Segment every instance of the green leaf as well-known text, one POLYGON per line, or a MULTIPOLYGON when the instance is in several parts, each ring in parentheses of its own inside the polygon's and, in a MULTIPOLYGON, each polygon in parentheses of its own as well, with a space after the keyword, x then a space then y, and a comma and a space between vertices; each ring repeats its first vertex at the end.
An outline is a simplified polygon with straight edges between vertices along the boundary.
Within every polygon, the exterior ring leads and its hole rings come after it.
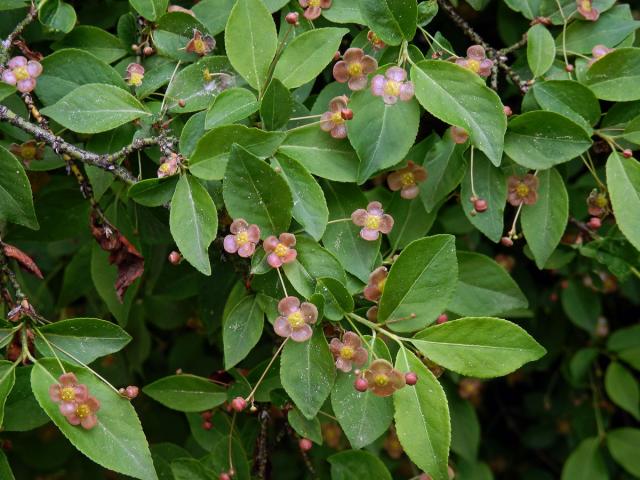
POLYGON ((606 55, 592 64, 585 74, 584 83, 595 93, 596 97, 603 100, 618 101, 630 101, 640 99, 640 90, 636 88, 640 79, 640 48, 620 48, 606 55))
POLYGON ((403 40, 408 41, 412 40, 416 32, 417 16, 417 4, 416 0, 359 0, 360 10, 366 24, 388 45, 399 45, 403 40))
POLYGON ((299 409, 293 408, 287 413, 287 420, 297 434, 304 438, 308 438, 317 444, 321 445, 323 441, 320 422, 316 416, 310 420, 303 416, 299 409))
POLYGON ((245 358, 251 350, 258 342, 262 334, 264 322, 264 314, 255 296, 248 296, 243 299, 233 308, 229 314, 224 317, 222 329, 224 351, 225 369, 229 370, 234 366, 245 358))
POLYGON ((179 458, 172 461, 170 465, 172 476, 172 480, 207 480, 215 477, 215 472, 212 470, 204 466, 200 461, 190 458, 179 458))
MULTIPOLYGON (((1 82, 0 83, 0 101, 11 95, 16 92, 16 88, 14 86, 1 82)), ((38 80, 39 83, 40 81, 41 76, 38 80)))
POLYGON ((19 367, 15 371, 15 384, 4 405, 5 410, 4 421, 2 426, 5 431, 28 431, 41 426, 49 422, 49 419, 45 412, 41 409, 32 391, 30 378, 33 367, 32 365, 19 367))
POLYGON ((640 420, 640 386, 632 373, 618 362, 611 362, 608 367, 605 374, 605 387, 607 394, 613 403, 631 414, 636 420, 640 420))
MULTIPOLYGON (((322 240, 325 248, 335 255, 347 271, 366 283, 373 268, 379 250, 380 240, 371 242, 362 239, 359 234, 360 228, 354 225, 350 220, 328 224, 322 240)), ((354 211, 360 208, 366 208, 367 200, 360 190, 353 185, 327 182, 323 185, 329 211, 329 220, 348 219, 354 211)))
POLYGON ((208 252, 208 247, 216 237, 218 225, 218 220, 216 207, 208 192, 197 179, 190 175, 182 175, 177 185, 171 201, 170 219, 169 220, 171 233, 180 251, 186 260, 198 270, 206 275, 211 275, 211 269, 208 252))
POLYGON ((538 177, 539 181, 538 198, 534 205, 523 205, 521 221, 523 232, 539 269, 543 268, 553 252, 559 244, 567 225, 569 213, 569 197, 562 177, 555 168, 539 172, 538 177))
POLYGON ((282 175, 289 186, 293 200, 293 206, 292 213, 297 222, 301 224, 307 233, 317 240, 321 238, 326 228, 329 213, 323 191, 317 182, 304 166, 303 166, 295 160, 284 155, 277 155, 274 165, 280 167, 282 175))
POLYGON ((358 1, 348 0, 333 0, 332 3, 331 8, 322 10, 323 17, 331 22, 336 23, 349 23, 364 24, 366 23, 362 15, 358 1))
POLYGON ((276 65, 274 72, 274 77, 280 80, 284 86, 290 89, 304 85, 317 77, 332 60, 335 53, 339 48, 342 39, 349 30, 342 28, 318 28, 303 33, 295 37, 285 48, 276 65))
POLYGON ((547 169, 555 165, 566 162, 580 155, 590 148, 592 143, 588 133, 582 127, 563 115, 548 111, 531 111, 513 118, 509 123, 509 127, 505 139, 504 149, 506 154, 518 164, 531 169, 547 169))
POLYGON ((125 91, 115 86, 104 84, 87 84, 79 87, 66 95, 56 103, 41 110, 42 114, 51 118, 63 126, 77 133, 98 133, 107 131, 141 117, 151 115, 137 99, 125 91))
POLYGON ((328 133, 323 131, 315 124, 307 127, 297 128, 289 131, 286 138, 279 147, 278 151, 299 162, 313 174, 319 177, 338 182, 356 182, 360 160, 347 140, 334 139, 328 133))
POLYGON ((463 178, 466 168, 466 161, 463 154, 468 146, 455 144, 449 135, 445 135, 442 140, 436 141, 432 147, 428 149, 422 165, 428 171, 428 178, 420 187, 420 197, 424 205, 427 212, 433 212, 436 206, 450 193, 459 185, 463 178))
POLYGON ((640 115, 629 122, 626 126, 623 134, 625 139, 631 142, 636 144, 640 144, 640 115))
MULTIPOLYGON (((228 472, 233 465, 236 472, 234 480, 251 480, 250 468, 247 459, 249 458, 242 445, 237 438, 232 437, 231 448, 231 459, 232 465, 229 464, 230 460, 229 455, 229 440, 227 432, 211 449, 211 453, 200 460, 204 465, 218 475, 223 472, 228 472)), ((207 479, 216 478, 209 475, 207 479)), ((185 480, 192 480, 188 476, 185 480)))
POLYGON ((627 427, 608 431, 606 435, 607 444, 609 451, 616 462, 632 475, 636 477, 640 477, 640 460, 637 454, 637 446, 640 445, 640 429, 627 427))
POLYGON ((142 16, 148 20, 154 21, 164 14, 167 10, 168 0, 129 0, 129 2, 134 9, 142 16))
POLYGON ((494 165, 500 165, 507 122, 501 101, 497 94, 485 85, 483 79, 474 73, 460 66, 444 61, 425 60, 420 62, 411 69, 411 77, 415 83, 416 97, 427 111, 446 123, 464 128, 469 132, 471 142, 488 156, 494 165))
POLYGON ((527 307, 528 301, 516 283, 502 267, 489 257, 476 253, 457 251, 458 263, 458 287, 447 309, 461 316, 492 316, 506 313, 510 311, 527 307))
POLYGON ((168 408, 179 411, 186 412, 200 412, 211 409, 220 405, 226 400, 227 396, 225 390, 208 379, 194 375, 184 374, 165 377, 157 380, 143 388, 143 392, 150 397, 168 408))
POLYGON ((179 179, 177 175, 163 178, 150 178, 142 180, 129 187, 128 196, 140 204, 149 207, 158 207, 170 203, 172 197, 179 179))
POLYGON ((337 321, 342 319, 346 313, 352 312, 354 308, 354 301, 351 295, 342 282, 332 278, 328 277, 316 278, 315 293, 322 295, 325 301, 324 306, 324 316, 330 320, 337 321))
POLYGON ((562 480, 608 480, 609 476, 608 471, 599 448, 600 439, 594 437, 583 440, 571 454, 565 463, 562 470, 562 480))
POLYGON ((4 451, 0 451, 0 477, 6 480, 16 480, 11 470, 11 468, 5 453, 4 451))
POLYGON ((315 328, 314 333, 310 340, 300 343, 289 340, 282 351, 280 374, 282 385, 297 407, 306 418, 311 419, 315 417, 331 391, 336 374, 333 358, 321 328, 315 328))
POLYGON ((474 151, 474 169, 469 163, 461 188, 461 201, 465 216, 476 228, 494 242, 498 243, 503 235, 504 225, 504 212, 507 195, 507 185, 504 173, 500 168, 494 166, 485 155, 474 151), (472 174, 476 195, 487 201, 489 207, 486 211, 476 215, 472 214, 475 206, 468 200, 474 195, 471 186, 471 178, 472 174))
POLYGON ((431 213, 427 213, 421 200, 419 199, 406 200, 401 197, 399 192, 395 192, 388 206, 388 212, 394 219, 394 227, 388 235, 391 244, 394 251, 404 248, 412 242, 421 238, 428 232, 436 220, 438 211, 434 209, 431 213))
POLYGON ((352 450, 337 453, 332 455, 327 459, 331 466, 331 480, 351 480, 357 478, 375 480, 391 480, 392 478, 387 468, 380 458, 366 451, 352 450))
POLYGON ((43 356, 51 357, 58 356, 67 362, 74 363, 80 362, 88 364, 99 358, 119 351, 131 341, 131 336, 119 326, 107 321, 91 318, 73 318, 52 323, 38 329, 45 338, 45 342, 40 335, 36 335, 36 346, 43 356))
POLYGON ((451 443, 451 450, 458 454, 466 460, 473 462, 477 459, 480 440, 480 424, 475 410, 470 401, 460 398, 459 395, 449 393, 447 396, 451 418, 451 430, 452 434, 451 443))
POLYGON ((597 320, 600 315, 602 310, 600 297, 593 294, 592 290, 579 283, 574 281, 570 281, 567 287, 561 293, 561 300, 563 309, 571 321, 577 326, 592 334, 594 333, 597 324, 597 320))
MULTIPOLYGON (((16 365, 12 362, 0 360, 0 427, 2 427, 5 413, 5 403, 15 383, 15 369, 16 365)), ((1 467, 0 469, 0 473, 2 473, 1 467)))
POLYGON ((280 80, 276 79, 272 79, 264 93, 260 105, 260 114, 263 126, 267 130, 278 130, 286 125, 291 115, 293 106, 293 99, 291 94, 288 89, 284 86, 280 80))
POLYGON ((292 196, 286 181, 272 169, 269 165, 240 146, 234 145, 231 150, 230 161, 227 166, 223 186, 223 195, 226 208, 232 218, 243 218, 252 224, 256 224, 260 227, 263 238, 269 235, 277 235, 288 230, 291 219, 291 213, 293 205, 292 196))
POLYGON ((584 128, 587 132, 591 133, 591 125, 595 125, 600 119, 601 113, 599 103, 592 91, 587 87, 573 80, 550 80, 543 82, 537 82, 533 87, 532 91, 536 101, 542 109, 558 113, 572 120, 584 128))
MULTIPOLYGON (((195 53, 186 51, 185 47, 193 36, 193 30, 195 29, 206 34, 207 30, 204 25, 191 15, 183 12, 172 12, 162 15, 158 20, 151 32, 153 44, 159 55, 166 58, 183 62, 189 63, 198 61, 200 57, 195 53)), ((204 62, 221 57, 203 57, 198 63, 204 62)), ((179 100, 176 97, 166 98, 173 105, 179 100)), ((203 68, 200 72, 202 78, 203 68)), ((213 72, 217 70, 209 70, 213 72)))
POLYGON ((640 370, 640 325, 635 325, 630 327, 619 329, 612 333, 607 342, 607 348, 617 353, 618 358, 626 362, 637 370, 640 370))
POLYGON ((105 384, 86 368, 64 364, 66 371, 74 373, 78 379, 79 383, 87 385, 89 391, 100 401, 100 409, 97 414, 99 423, 92 429, 88 431, 78 426, 71 425, 61 413, 57 404, 51 401, 49 394, 49 387, 57 382, 62 372, 58 362, 52 358, 43 358, 34 365, 31 374, 31 385, 37 401, 54 423, 74 446, 93 461, 106 468, 136 478, 147 480, 153 480, 157 478, 147 443, 136 413, 129 400, 124 398, 105 384))
POLYGON ((545 26, 541 24, 537 24, 530 28, 527 34, 527 60, 534 77, 538 77, 546 73, 551 67, 555 59, 556 50, 553 36, 549 32, 545 26))
POLYGON ((259 104, 254 94, 248 90, 241 88, 233 88, 224 91, 215 98, 211 106, 207 112, 205 123, 205 129, 209 130, 215 127, 234 123, 247 117, 258 110, 259 104))
POLYGON ((348 125, 348 138, 358 155, 361 161, 358 172, 358 183, 362 184, 375 173, 398 163, 404 158, 413 144, 417 135, 420 113, 418 103, 413 99, 407 102, 400 101, 394 105, 386 105, 381 98, 374 96, 368 89, 356 93, 351 97, 350 107, 355 115, 348 125))
POLYGON ((0 185, 0 222, 10 222, 25 226, 35 230, 39 228, 34 209, 30 182, 21 163, 7 150, 4 147, 0 146, 0 185))
POLYGON ((67 33, 71 31, 75 25, 77 20, 77 16, 73 7, 69 4, 61 0, 50 0, 40 5, 38 17, 41 23, 52 30, 67 33))
POLYGON ((446 368, 462 375, 481 378, 492 378, 506 375, 518 369, 524 364, 541 358, 546 352, 527 332, 517 325, 502 319, 485 317, 468 317, 447 322, 441 325, 432 326, 417 334, 411 342, 429 359, 446 368))
POLYGON ((272 156, 286 135, 281 132, 267 132, 254 128, 249 128, 243 125, 227 125, 213 129, 200 138, 192 155, 189 164, 191 172, 200 178, 207 180, 221 180, 224 176, 233 143, 241 146, 251 153, 261 158, 266 158, 272 156))
POLYGON ((224 31, 228 18, 236 0, 202 0, 189 8, 195 13, 197 18, 204 24, 211 35, 217 35, 224 31))
POLYGON ((638 213, 640 209, 640 163, 633 158, 626 159, 614 151, 609 157, 606 164, 607 184, 614 213, 620 230, 636 249, 640 250, 640 217, 638 213))
POLYGON ((87 25, 81 25, 76 27, 61 40, 51 46, 55 50, 66 48, 75 48, 87 51, 107 64, 115 62, 126 55, 127 51, 119 38, 98 27, 87 25))
POLYGON ((422 328, 434 321, 445 309, 455 290, 457 282, 457 268, 455 246, 455 237, 448 235, 436 235, 414 241, 404 249, 391 268, 380 301, 378 316, 379 321, 389 321, 389 329, 401 332, 414 331, 422 328))
POLYGON ((231 12, 225 30, 225 44, 229 60, 233 66, 253 88, 261 91, 267 78, 269 67, 276 52, 278 42, 276 28, 271 15, 261 0, 238 0, 231 12))
POLYGON ((418 383, 414 386, 407 386, 395 392, 393 396, 395 411, 396 432, 405 452, 414 463, 423 471, 427 473, 435 480, 448 480, 448 459, 451 434, 449 411, 446 396, 440 384, 428 368, 410 351, 403 347, 398 351, 395 368, 402 372, 412 371, 416 373, 419 379, 418 383))

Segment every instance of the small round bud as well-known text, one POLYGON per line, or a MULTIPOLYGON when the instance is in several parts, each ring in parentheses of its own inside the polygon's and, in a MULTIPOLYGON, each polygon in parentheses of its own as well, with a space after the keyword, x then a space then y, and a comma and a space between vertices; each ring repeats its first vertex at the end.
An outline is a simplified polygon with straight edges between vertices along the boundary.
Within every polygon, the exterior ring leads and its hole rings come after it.
POLYGON ((179 99, 178 101, 178 105, 182 108, 184 108, 186 105, 186 101, 183 99, 179 99))
POLYGON ((476 211, 480 213, 485 212, 488 208, 488 204, 486 200, 479 198, 481 199, 477 199, 474 203, 474 207, 476 211))
POLYGON ((469 196, 469 200, 471 203, 475 203, 475 201, 479 198, 474 195, 473 194, 470 198, 469 196))
POLYGON ((212 414, 213 415, 211 411, 205 411, 201 413, 201 416, 204 421, 208 421, 212 418, 212 414))
POLYGON ((257 411, 257 407, 255 405, 251 405, 250 409, 249 407, 250 412, 255 413, 257 411))
POLYGON ((131 385, 126 387, 125 392, 126 396, 130 399, 133 399, 137 397, 139 393, 139 387, 131 385))
POLYGON ((565 70, 570 73, 574 71, 574 66, 572 64, 568 64, 565 66, 565 70))
POLYGON ((412 386, 416 384, 418 380, 418 375, 414 372, 409 372, 405 374, 405 380, 406 384, 412 386))
POLYGON ((591 217, 587 225, 590 229, 595 230, 599 229, 602 225, 601 219, 597 217, 591 217))
POLYGON ((202 424, 202 428, 207 431, 211 430, 213 426, 213 424, 209 421, 204 421, 202 424))
POLYGON ((633 153, 631 149, 624 149, 622 153, 623 157, 626 158, 631 158, 633 155, 633 153))
POLYGON ((558 294, 556 292, 552 292, 549 298, 551 302, 553 302, 554 303, 558 301, 558 294))
POLYGON ((299 14, 296 12, 291 12, 287 14, 285 18, 286 22, 290 24, 291 25, 297 26, 299 23, 298 24, 299 14))
POLYGON ((131 48, 134 52, 139 52, 140 48, 140 46, 136 44, 133 44, 132 43, 131 48))
POLYGON ((236 411, 237 412, 241 412, 246 408, 247 404, 246 400, 241 397, 237 397, 232 400, 231 405, 232 409, 236 411))
POLYGON ((299 440, 299 448, 304 452, 308 451, 312 448, 313 444, 311 440, 307 438, 303 438, 299 440))
POLYGON ((341 54, 340 51, 336 51, 333 57, 333 60, 336 61, 340 59, 341 58, 341 54))
POLYGON ((447 315, 443 313, 444 314, 439 315, 436 321, 436 324, 440 325, 447 322, 448 321, 448 317, 447 315))
POLYGON ((361 370, 360 369, 356 369, 354 370, 354 374, 356 377, 360 376, 361 372, 361 370))
POLYGON ((501 238, 501 244, 506 247, 512 247, 513 245, 513 240, 510 238, 505 236, 501 238))
POLYGON ((341 117, 345 120, 352 120, 354 115, 352 110, 350 109, 345 109, 341 111, 341 117))
POLYGON ((182 260, 182 256, 179 252, 175 251, 173 251, 169 254, 168 259, 171 264, 176 265, 180 264, 182 260))
POLYGON ((280 173, 282 173, 282 168, 278 166, 274 168, 274 171, 279 174, 280 173))
POLYGON ((227 473, 226 472, 222 472, 219 476, 219 480, 231 480, 231 476, 227 473))
POLYGON ((508 106, 504 106, 503 109, 504 112, 507 117, 510 117, 513 113, 512 108, 508 106))
POLYGON ((155 52, 155 50, 150 46, 146 46, 143 50, 143 54, 146 56, 150 56, 154 54, 155 52))
POLYGON ((354 386, 357 391, 361 392, 365 392, 368 388, 368 383, 366 379, 362 378, 357 378, 354 383, 354 386))

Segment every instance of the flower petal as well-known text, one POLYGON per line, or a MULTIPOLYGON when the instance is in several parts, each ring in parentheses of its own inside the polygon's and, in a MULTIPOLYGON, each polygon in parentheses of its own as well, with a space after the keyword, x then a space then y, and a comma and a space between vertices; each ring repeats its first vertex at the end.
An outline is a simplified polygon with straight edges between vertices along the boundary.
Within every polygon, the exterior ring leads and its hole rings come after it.
POLYGON ((296 260, 297 256, 297 251, 294 249, 289 249, 282 259, 282 263, 286 264, 291 263, 296 260))
POLYGON ((251 242, 256 243, 259 241, 260 237, 260 229, 257 225, 253 224, 248 227, 247 231, 248 235, 248 240, 251 242))
POLYGON ((263 243, 263 247, 266 252, 269 253, 273 252, 276 248, 279 242, 277 238, 273 235, 266 238, 263 243))
POLYGON ((340 95, 342 96, 334 97, 329 103, 329 110, 333 113, 341 112, 343 110, 347 108, 348 98, 344 95, 340 95))
POLYGON ((367 206, 367 210, 368 214, 375 215, 380 215, 383 213, 382 204, 378 201, 371 201, 373 202, 369 202, 367 206))
POLYGON ((334 138, 338 139, 342 139, 347 137, 347 128, 345 124, 341 124, 336 126, 330 131, 331 136, 334 138))
POLYGON ((274 268, 278 268, 282 266, 283 262, 281 258, 277 255, 274 253, 270 253, 267 258, 267 262, 270 266, 274 268))
POLYGON ((349 77, 348 66, 346 62, 341 60, 336 63, 333 68, 333 73, 334 79, 340 83, 344 83, 348 81, 349 77))
POLYGON ((397 96, 390 95, 384 94, 383 96, 383 100, 385 104, 389 105, 393 105, 397 103, 399 97, 397 96))
POLYGON ((320 128, 324 131, 329 132, 335 127, 335 123, 332 119, 333 117, 333 113, 331 112, 327 112, 323 113, 320 119, 320 128))
POLYGON ((58 384, 51 384, 49 388, 49 396, 52 401, 56 403, 60 402, 61 400, 61 386, 58 384))
POLYGON ((342 357, 338 357, 335 362, 336 368, 341 371, 347 373, 351 371, 352 369, 352 361, 350 360, 345 359, 342 357))
POLYGON ((225 236, 223 243, 223 247, 225 251, 232 254, 237 252, 238 248, 235 235, 229 235, 225 236))
POLYGON ((419 193, 419 188, 417 185, 413 184, 402 188, 400 194, 403 199, 411 200, 417 197, 419 193))
POLYGON ((353 47, 346 50, 343 56, 343 60, 348 64, 359 62, 363 59, 364 55, 364 51, 360 48, 353 48, 353 47))
POLYGON ((320 6, 322 9, 326 9, 330 8, 332 4, 332 0, 320 0, 320 6))
POLYGON ((348 82, 348 84, 349 88, 353 91, 357 91, 365 89, 367 85, 367 78, 365 75, 361 75, 356 77, 351 77, 348 82))
POLYGON ((468 59, 472 59, 474 60, 481 61, 485 59, 486 57, 485 49, 480 45, 471 45, 467 50, 467 55, 468 59))
POLYGON ((285 317, 280 316, 275 319, 274 324, 274 330, 276 334, 280 336, 285 338, 290 336, 292 332, 291 326, 285 317))
POLYGON ((60 384, 65 387, 68 386, 74 386, 78 384, 77 376, 73 373, 69 372, 70 373, 65 373, 61 375, 60 374, 59 380, 60 384))
POLYGON ((24 67, 28 62, 27 58, 23 56, 16 56, 11 59, 7 64, 8 68, 13 69, 19 67, 24 67))
POLYGON ((2 72, 2 80, 3 82, 11 85, 15 85, 17 82, 17 80, 12 70, 8 69, 7 69, 2 72))
POLYGON ((17 82, 17 88, 19 92, 26 93, 30 92, 35 88, 36 84, 36 83, 35 79, 29 78, 30 79, 22 80, 17 82))
POLYGON ((378 285, 369 285, 364 288, 363 294, 365 298, 366 299, 373 302, 377 302, 380 298, 382 293, 377 286, 378 285))
POLYGON ((380 96, 384 95, 384 88, 386 81, 385 77, 382 75, 377 75, 372 78, 371 84, 371 91, 374 96, 380 96))
POLYGON ((329 345, 330 350, 335 356, 339 355, 342 348, 344 346, 342 342, 337 338, 332 338, 329 345))
POLYGON ((233 234, 237 234, 239 233, 247 230, 249 225, 247 221, 242 218, 240 218, 233 221, 230 227, 230 232, 233 234))
POLYGON ((403 82, 406 78, 406 72, 403 68, 399 67, 390 67, 385 73, 386 78, 392 80, 399 82, 403 82))
POLYGON ((406 82, 401 85, 399 98, 403 101, 408 101, 412 99, 415 93, 415 91, 414 86, 412 82, 406 82))
POLYGON ((89 415, 81 420, 81 425, 84 429, 89 430, 93 428, 97 425, 98 421, 97 416, 95 415, 89 415))
POLYGON ((303 302, 300 307, 300 311, 302 314, 304 319, 306 323, 314 324, 317 320, 318 316, 318 312, 317 308, 313 303, 307 302, 303 302))
POLYGON ((365 240, 369 241, 373 241, 377 240, 379 236, 379 231, 366 228, 362 228, 360 232, 360 236, 365 240))
POLYGON ((397 191, 401 189, 402 187, 402 173, 401 171, 397 171, 392 173, 387 177, 387 182, 388 186, 391 191, 397 191))
POLYGON ((384 214, 380 220, 380 224, 379 229, 381 233, 388 234, 392 229, 394 224, 394 220, 392 216, 387 214, 384 214))
POLYGON ((278 306, 278 310, 282 316, 287 316, 300 310, 300 301, 297 297, 293 296, 287 296, 279 301, 278 306))
POLYGON ((366 55, 362 58, 361 62, 363 69, 363 73, 367 75, 372 73, 376 71, 378 67, 378 63, 376 59, 368 55, 366 55))
POLYGON ((352 213, 351 218, 352 222, 357 226, 364 226, 365 223, 368 216, 368 214, 366 210, 362 209, 358 209, 352 213))
POLYGON ((360 348, 362 343, 360 337, 356 333, 351 331, 348 331, 343 334, 342 341, 345 345, 352 347, 355 350, 360 348))
POLYGON ((284 233, 280 234, 279 239, 282 244, 288 247, 292 247, 296 245, 296 238, 294 234, 288 233, 284 233))
POLYGON ((361 347, 357 348, 352 359, 352 361, 355 365, 360 366, 364 365, 367 362, 368 358, 368 353, 366 349, 361 347))
POLYGON ((62 415, 67 416, 74 414, 76 410, 76 404, 73 402, 63 402, 59 404, 59 409, 62 415))
POLYGON ((291 334, 291 339, 297 342, 303 342, 308 340, 312 336, 313 332, 312 328, 307 324, 306 324, 298 328, 293 330, 291 334))
POLYGON ((304 12, 303 16, 309 20, 314 20, 318 18, 321 15, 322 11, 320 7, 318 6, 314 6, 312 7, 308 7, 304 12))
POLYGON ((247 242, 238 249, 238 255, 243 258, 247 258, 252 256, 255 251, 255 243, 251 242, 247 242))

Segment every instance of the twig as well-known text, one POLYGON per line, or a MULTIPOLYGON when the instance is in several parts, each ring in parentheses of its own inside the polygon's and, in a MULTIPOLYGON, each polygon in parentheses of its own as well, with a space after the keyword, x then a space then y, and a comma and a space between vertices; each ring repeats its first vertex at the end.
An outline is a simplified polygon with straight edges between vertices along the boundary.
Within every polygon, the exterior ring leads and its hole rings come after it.
POLYGON ((7 60, 10 48, 15 40, 22 32, 37 16, 38 12, 36 7, 34 3, 32 3, 26 16, 14 29, 0 45, 0 64, 4 63, 7 60))

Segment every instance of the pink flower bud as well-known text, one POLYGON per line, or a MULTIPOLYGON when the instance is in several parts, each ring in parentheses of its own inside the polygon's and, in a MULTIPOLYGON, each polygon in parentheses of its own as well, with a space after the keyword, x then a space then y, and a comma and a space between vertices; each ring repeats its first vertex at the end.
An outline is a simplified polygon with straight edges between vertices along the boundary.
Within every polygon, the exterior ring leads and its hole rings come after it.
POLYGON ((501 244, 506 247, 512 247, 513 245, 513 240, 510 238, 506 236, 501 238, 501 244))
POLYGON ((133 399, 137 397, 139 393, 139 387, 135 386, 127 386, 125 390, 126 395, 129 399, 133 399))
POLYGON ((626 158, 630 158, 634 155, 633 154, 632 150, 628 149, 624 149, 622 153, 623 157, 626 158))
POLYGON ((308 451, 312 448, 313 444, 311 440, 307 438, 303 438, 299 440, 299 448, 304 452, 308 451))
POLYGON ((232 409, 236 411, 237 412, 241 412, 246 408, 247 404, 246 400, 241 397, 237 397, 232 400, 231 405, 232 409))
POLYGON ((202 424, 202 428, 207 431, 211 430, 213 426, 213 424, 209 421, 204 421, 202 424))
POLYGON ((479 199, 475 200, 474 205, 475 210, 479 213, 485 212, 488 208, 488 204, 486 200, 482 199, 479 199))
POLYGON ((405 374, 405 380, 406 384, 412 386, 416 384, 418 380, 418 375, 414 372, 409 372, 405 374))
POLYGON ((285 19, 288 24, 296 26, 299 24, 298 20, 300 15, 296 12, 291 12, 286 15, 285 19))
POLYGON ((182 260, 182 256, 179 252, 175 251, 173 251, 169 254, 168 259, 171 264, 176 265, 180 264, 182 260))
POLYGON ((597 230, 602 226, 601 219, 597 217, 591 217, 588 223, 588 227, 593 230, 597 230))
POLYGON ((362 378, 357 378, 354 383, 354 386, 357 391, 362 392, 366 392, 368 388, 368 383, 366 379, 362 378))
POLYGON ((444 314, 439 315, 436 321, 437 324, 439 325, 447 322, 448 321, 448 317, 447 315, 443 313, 444 314))

